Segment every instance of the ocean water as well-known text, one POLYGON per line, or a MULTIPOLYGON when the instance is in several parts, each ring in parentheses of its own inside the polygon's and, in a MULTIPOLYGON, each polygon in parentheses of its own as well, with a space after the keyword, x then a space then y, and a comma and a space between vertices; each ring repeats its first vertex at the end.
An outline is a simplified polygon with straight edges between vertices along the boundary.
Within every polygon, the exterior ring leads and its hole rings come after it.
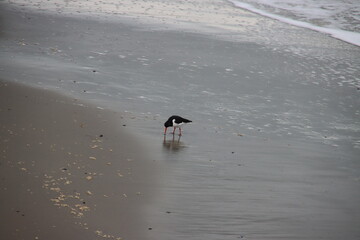
POLYGON ((334 37, 356 45, 360 46, 360 2, 356 0, 240 0, 228 0, 231 2, 237 7, 244 8, 256 13, 294 25, 311 29, 329 34, 334 37))
MULTIPOLYGON (((236 239, 360 239, 360 210, 358 206, 360 195, 360 168, 359 164, 360 146, 360 51, 358 47, 303 28, 297 28, 249 13, 222 1, 211 0, 178 2, 161 0, 147 1, 64 1, 17 1, 7 3, 17 9, 4 26, 4 36, 1 40, 0 73, 5 80, 10 80, 60 92, 124 114, 126 128, 152 149, 153 160, 160 169, 161 189, 154 198, 154 205, 149 208, 146 220, 151 228, 149 239, 231 240, 236 239), (194 121, 183 129, 183 137, 163 136, 163 122, 172 114, 179 114, 194 121), (151 18, 151 24, 143 24, 151 18)), ((109 235, 118 235, 115 228, 109 235)))

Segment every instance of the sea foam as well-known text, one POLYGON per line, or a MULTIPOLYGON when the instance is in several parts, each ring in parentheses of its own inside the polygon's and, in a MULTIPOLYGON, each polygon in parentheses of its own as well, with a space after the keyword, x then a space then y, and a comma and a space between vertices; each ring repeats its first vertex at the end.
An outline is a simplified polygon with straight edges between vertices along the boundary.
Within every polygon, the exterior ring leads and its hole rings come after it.
POLYGON ((360 46, 360 33, 339 29, 332 28, 328 27, 318 26, 314 24, 302 21, 296 20, 276 14, 271 13, 267 11, 261 10, 250 4, 242 2, 235 0, 227 0, 230 2, 236 7, 242 8, 260 15, 264 16, 283 22, 296 26, 306 28, 327 34, 333 37, 352 44, 355 45, 360 46))

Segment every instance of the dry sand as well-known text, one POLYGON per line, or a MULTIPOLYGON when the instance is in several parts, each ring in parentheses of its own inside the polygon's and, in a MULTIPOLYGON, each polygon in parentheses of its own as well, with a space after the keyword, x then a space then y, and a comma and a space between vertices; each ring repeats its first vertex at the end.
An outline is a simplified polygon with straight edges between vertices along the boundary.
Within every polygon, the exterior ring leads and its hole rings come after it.
POLYGON ((0 225, 1 239, 104 239, 143 239, 145 231, 149 231, 142 218, 143 210, 150 201, 150 196, 154 191, 154 181, 151 163, 142 152, 137 142, 121 129, 125 127, 118 121, 121 117, 117 114, 82 104, 75 99, 69 99, 51 92, 20 86, 12 83, 0 82, 0 150, 1 154, 0 165, 0 207, 0 215, 3 219, 0 225))

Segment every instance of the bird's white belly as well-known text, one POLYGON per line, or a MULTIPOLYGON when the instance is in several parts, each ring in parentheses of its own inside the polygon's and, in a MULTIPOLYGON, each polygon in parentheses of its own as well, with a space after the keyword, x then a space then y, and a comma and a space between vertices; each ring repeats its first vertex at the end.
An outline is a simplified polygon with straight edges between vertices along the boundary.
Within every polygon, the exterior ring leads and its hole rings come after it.
POLYGON ((175 118, 173 121, 173 127, 178 127, 184 124, 183 122, 179 123, 175 123, 175 118))

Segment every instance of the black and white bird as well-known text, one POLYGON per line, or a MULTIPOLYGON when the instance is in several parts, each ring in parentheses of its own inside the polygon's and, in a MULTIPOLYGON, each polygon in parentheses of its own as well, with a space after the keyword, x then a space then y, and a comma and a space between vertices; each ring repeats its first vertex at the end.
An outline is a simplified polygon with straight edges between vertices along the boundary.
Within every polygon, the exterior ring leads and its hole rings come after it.
POLYGON ((181 117, 176 115, 172 115, 164 124, 165 128, 164 133, 165 136, 166 134, 168 126, 169 127, 173 127, 174 129, 172 133, 173 134, 175 134, 175 131, 178 126, 179 130, 179 136, 181 136, 182 135, 181 128, 182 125, 187 123, 192 122, 192 121, 181 117))

